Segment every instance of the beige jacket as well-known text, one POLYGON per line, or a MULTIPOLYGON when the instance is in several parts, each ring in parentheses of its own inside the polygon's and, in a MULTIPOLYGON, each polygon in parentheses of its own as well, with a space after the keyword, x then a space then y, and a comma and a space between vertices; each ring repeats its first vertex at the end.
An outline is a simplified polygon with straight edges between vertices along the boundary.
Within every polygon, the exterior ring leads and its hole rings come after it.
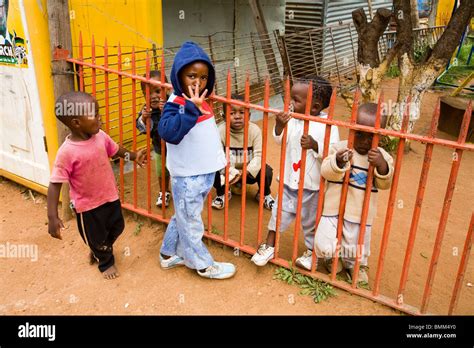
MULTIPOLYGON (((336 152, 341 149, 347 148, 347 140, 333 144, 330 148, 329 155, 322 161, 321 174, 326 180, 326 189, 324 201, 323 216, 337 216, 339 211, 339 204, 343 179, 346 171, 350 169, 350 175, 344 219, 354 223, 360 223, 368 170, 369 165, 368 160, 368 156, 359 154, 355 150, 352 159, 352 164, 347 162, 344 168, 338 168, 336 160, 336 152)), ((372 191, 370 198, 367 225, 371 225, 376 214, 377 204, 377 193, 379 189, 384 190, 390 188, 394 171, 393 164, 393 159, 386 151, 379 147, 380 150, 389 167, 389 172, 385 175, 380 175, 374 168, 374 177, 372 191)))

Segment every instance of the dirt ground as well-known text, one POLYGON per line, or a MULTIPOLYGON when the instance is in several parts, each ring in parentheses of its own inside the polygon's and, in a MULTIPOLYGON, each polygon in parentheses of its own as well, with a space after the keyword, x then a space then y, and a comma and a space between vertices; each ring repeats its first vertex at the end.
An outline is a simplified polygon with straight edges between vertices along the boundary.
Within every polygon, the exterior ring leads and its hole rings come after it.
MULTIPOLYGON (((209 248, 216 260, 234 262, 239 270, 234 278, 223 281, 204 280, 190 270, 183 268, 164 271, 158 265, 158 252, 163 236, 163 225, 126 213, 126 229, 115 245, 116 264, 122 274, 117 280, 109 281, 103 279, 95 266, 88 266, 87 249, 78 235, 75 221, 71 220, 62 241, 54 240, 47 235, 46 199, 35 193, 35 203, 24 188, 0 177, 0 214, 1 224, 0 243, 38 245, 38 261, 22 258, 3 258, 0 262, 0 314, 165 314, 223 314, 370 315, 399 315, 397 311, 338 289, 337 296, 316 305, 310 297, 298 295, 299 288, 271 279, 276 268, 273 264, 260 269, 252 264, 246 255, 235 256, 232 250, 211 242, 209 248)), ((446 315, 472 211, 474 152, 465 152, 463 157, 442 246, 428 312, 446 315)), ((430 171, 404 299, 407 304, 420 306, 451 165, 452 149, 436 146, 430 171)), ((412 150, 403 160, 397 199, 381 285, 381 294, 396 299, 424 152, 424 144, 412 143, 412 150)), ((389 191, 380 191, 377 217, 373 226, 369 276, 371 284, 374 279, 389 191)), ((474 315, 474 261, 470 261, 466 272, 456 314, 474 315)), ((253 198, 257 191, 257 186, 249 186, 245 219, 245 243, 256 247, 257 223, 257 204, 253 198)), ((419 134, 426 134, 438 94, 429 92, 424 97, 422 115, 414 131, 419 134)), ((229 238, 239 240, 241 196, 234 196, 229 205, 229 238)), ((269 136, 268 162, 274 169, 273 193, 277 192, 277 177, 280 150, 269 136)), ((292 228, 282 235, 280 256, 291 259, 292 228)), ((142 168, 139 172, 139 206, 145 207, 146 197, 145 172, 142 168)), ((222 234, 224 212, 212 212, 212 228, 215 233, 222 234)), ((350 115, 343 101, 339 99, 336 108, 336 119, 347 119, 350 115)), ((385 83, 385 98, 396 98, 396 79, 385 83)), ((125 177, 125 200, 131 202, 131 174, 125 177)), ((153 174, 152 183, 152 200, 154 203, 158 186, 153 174)), ((263 219, 263 236, 270 214, 266 210, 263 219)), ((299 253, 305 251, 300 235, 299 253)), ((439 133, 440 138, 454 139, 448 135, 439 133)), ((340 130, 342 139, 347 137, 346 130, 340 130)), ((207 211, 203 219, 207 226, 207 211)), ((270 128, 274 121, 270 117, 270 128)))

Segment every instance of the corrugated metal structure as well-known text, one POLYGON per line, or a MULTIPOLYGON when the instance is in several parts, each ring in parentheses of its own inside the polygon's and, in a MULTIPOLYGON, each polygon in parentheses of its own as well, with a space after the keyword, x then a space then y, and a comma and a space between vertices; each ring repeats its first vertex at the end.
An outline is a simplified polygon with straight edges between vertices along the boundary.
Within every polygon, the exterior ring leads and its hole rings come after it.
MULTIPOLYGON (((351 78, 357 59, 357 34, 352 21, 352 11, 358 8, 364 8, 367 17, 371 18, 368 9, 367 1, 317 0, 300 0, 286 2, 285 33, 283 43, 288 53, 288 59, 291 63, 291 77, 298 77, 316 73, 329 78, 337 76, 339 84, 344 76, 351 78), (307 36, 304 40, 302 36, 307 36)), ((379 8, 392 8, 392 0, 372 0, 372 7, 373 14, 379 8)))

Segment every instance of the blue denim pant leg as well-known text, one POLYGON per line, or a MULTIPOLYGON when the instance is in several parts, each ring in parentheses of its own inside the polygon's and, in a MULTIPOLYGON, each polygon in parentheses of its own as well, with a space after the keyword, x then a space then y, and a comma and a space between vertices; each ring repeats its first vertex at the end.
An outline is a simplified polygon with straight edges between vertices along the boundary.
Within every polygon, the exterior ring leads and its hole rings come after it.
POLYGON ((161 253, 168 256, 177 255, 183 258, 186 266, 192 269, 204 269, 212 265, 214 261, 202 240, 204 232, 204 227, 201 216, 204 202, 213 184, 215 173, 186 177, 171 177, 173 197, 173 203, 175 207, 175 212, 166 231, 161 249, 161 253))

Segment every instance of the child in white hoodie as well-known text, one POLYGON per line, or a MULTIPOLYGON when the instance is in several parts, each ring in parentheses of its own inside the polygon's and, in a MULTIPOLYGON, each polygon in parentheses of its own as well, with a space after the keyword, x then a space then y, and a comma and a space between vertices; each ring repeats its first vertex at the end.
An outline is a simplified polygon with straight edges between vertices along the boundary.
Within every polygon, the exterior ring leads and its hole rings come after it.
MULTIPOLYGON (((276 123, 273 131, 273 135, 277 143, 281 145, 283 129, 287 126, 287 139, 283 194, 282 201, 282 210, 280 224, 280 231, 284 232, 296 217, 296 212, 300 171, 302 148, 307 149, 301 217, 301 224, 304 234, 307 249, 302 256, 295 261, 297 265, 306 269, 311 270, 311 264, 315 227, 316 211, 318 202, 320 178, 321 156, 323 152, 325 129, 325 124, 316 122, 309 122, 309 129, 307 137, 303 134, 304 124, 303 120, 292 118, 290 113, 278 113, 276 117, 276 123)), ((321 111, 329 106, 332 90, 330 83, 322 77, 316 76, 309 76, 304 80, 297 80, 291 88, 291 109, 295 112, 304 114, 306 105, 309 79, 313 81, 313 97, 310 114, 323 118, 327 118, 327 114, 321 111)), ((278 206, 274 203, 271 218, 268 225, 268 233, 266 242, 262 244, 252 258, 252 262, 259 266, 263 266, 274 257, 274 248, 276 232, 276 218, 278 206)), ((330 144, 340 141, 337 127, 331 126, 330 144)), ((274 200, 278 203, 278 197, 274 200)))

